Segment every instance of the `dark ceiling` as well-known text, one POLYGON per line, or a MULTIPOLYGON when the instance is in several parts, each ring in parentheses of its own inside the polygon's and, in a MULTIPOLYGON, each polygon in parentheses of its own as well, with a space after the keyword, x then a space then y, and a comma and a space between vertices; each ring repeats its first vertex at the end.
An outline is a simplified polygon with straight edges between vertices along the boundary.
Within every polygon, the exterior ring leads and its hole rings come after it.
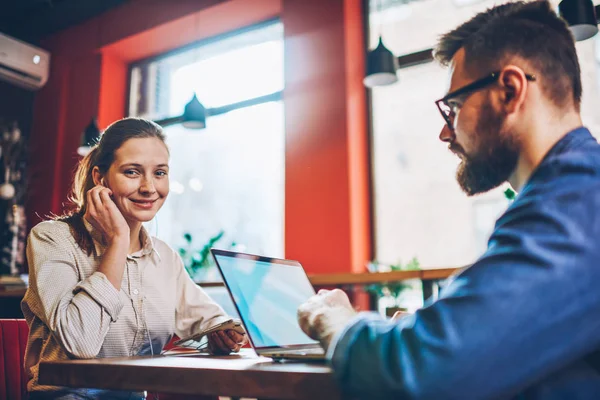
POLYGON ((59 31, 78 24, 97 15, 126 2, 128 0, 0 0, 0 32, 33 44, 38 44, 41 39, 59 31))

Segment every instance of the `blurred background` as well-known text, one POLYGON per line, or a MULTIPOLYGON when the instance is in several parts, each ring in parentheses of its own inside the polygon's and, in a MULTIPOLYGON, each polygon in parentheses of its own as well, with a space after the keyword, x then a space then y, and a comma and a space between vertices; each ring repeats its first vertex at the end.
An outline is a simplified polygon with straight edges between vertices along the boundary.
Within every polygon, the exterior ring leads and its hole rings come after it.
MULTIPOLYGON (((507 185, 470 199, 462 193, 454 178, 458 161, 437 138, 444 122, 433 102, 447 91, 448 73, 430 58, 438 36, 485 9, 503 1, 477 0, 86 0, 23 0, 2 2, 0 14, 0 239, 0 308, 4 317, 19 316, 18 303, 27 284, 27 265, 24 255, 27 232, 50 215, 63 213, 75 165, 110 123, 128 115, 151 119, 164 126, 171 157, 171 192, 165 206, 146 228, 179 252, 192 278, 208 287, 219 287, 219 277, 208 254, 210 246, 296 260, 303 264, 316 287, 344 287, 359 307, 376 309, 397 308, 415 309, 437 292, 437 284, 484 253, 494 222, 512 200, 507 185), (395 63, 393 84, 368 88, 363 80, 373 72, 367 62, 380 39, 395 63)), ((577 42, 584 92, 582 111, 584 123, 597 135, 600 131, 600 34, 577 42)))

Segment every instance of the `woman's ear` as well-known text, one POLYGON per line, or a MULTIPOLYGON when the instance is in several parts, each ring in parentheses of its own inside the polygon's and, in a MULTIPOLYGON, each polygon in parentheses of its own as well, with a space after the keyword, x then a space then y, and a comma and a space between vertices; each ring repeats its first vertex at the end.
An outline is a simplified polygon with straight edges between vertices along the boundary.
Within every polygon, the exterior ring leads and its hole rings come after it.
POLYGON ((97 166, 95 166, 94 168, 93 166, 92 175, 93 181, 95 185, 99 185, 106 186, 103 174, 102 174, 97 166))

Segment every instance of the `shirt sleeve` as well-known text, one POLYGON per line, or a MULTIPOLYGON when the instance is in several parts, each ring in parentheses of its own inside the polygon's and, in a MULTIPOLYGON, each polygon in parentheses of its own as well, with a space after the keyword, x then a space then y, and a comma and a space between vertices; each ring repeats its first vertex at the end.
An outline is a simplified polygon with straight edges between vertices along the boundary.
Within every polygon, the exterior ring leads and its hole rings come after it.
POLYGON ((118 292, 103 273, 97 272, 82 280, 77 268, 73 251, 74 241, 58 229, 54 229, 52 224, 43 223, 33 228, 29 236, 27 250, 30 273, 30 292, 37 307, 34 307, 36 314, 70 355, 77 358, 94 358, 99 352, 111 322, 117 319, 123 306, 118 292))
POLYGON ((181 338, 185 338, 231 318, 225 313, 223 309, 208 296, 202 288, 193 281, 185 269, 181 257, 174 252, 177 278, 177 293, 176 326, 175 333, 181 338))
POLYGON ((489 243, 488 251, 473 265, 458 276, 444 288, 439 299, 412 315, 393 322, 373 315, 360 315, 335 339, 329 354, 335 373, 343 388, 360 397, 370 398, 425 399, 507 398, 530 386, 540 379, 580 359, 600 346, 600 300, 597 240, 599 225, 596 201, 541 204, 523 201, 511 208, 498 223, 489 243))

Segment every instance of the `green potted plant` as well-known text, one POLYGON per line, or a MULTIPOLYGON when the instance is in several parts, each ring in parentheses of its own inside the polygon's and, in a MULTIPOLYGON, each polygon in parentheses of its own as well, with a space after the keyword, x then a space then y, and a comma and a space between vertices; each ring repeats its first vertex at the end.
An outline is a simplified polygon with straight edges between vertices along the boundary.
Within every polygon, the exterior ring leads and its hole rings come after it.
MULTIPOLYGON (((379 312, 389 317, 398 311, 407 311, 400 303, 400 294, 405 290, 414 288, 414 283, 405 281, 393 281, 389 282, 372 284, 367 286, 366 290, 374 295, 377 299, 379 312)), ((404 264, 400 263, 389 265, 382 264, 375 260, 368 264, 368 270, 371 272, 386 272, 401 271, 420 270, 420 264, 417 258, 413 257, 408 263, 404 264)))
POLYGON ((184 233, 185 244, 186 243, 184 247, 179 248, 179 253, 183 261, 185 269, 193 280, 197 282, 210 280, 214 280, 215 278, 210 276, 211 270, 214 271, 215 266, 209 250, 223 237, 225 231, 221 230, 207 241, 203 246, 198 249, 193 248, 193 236, 189 233, 184 233))

